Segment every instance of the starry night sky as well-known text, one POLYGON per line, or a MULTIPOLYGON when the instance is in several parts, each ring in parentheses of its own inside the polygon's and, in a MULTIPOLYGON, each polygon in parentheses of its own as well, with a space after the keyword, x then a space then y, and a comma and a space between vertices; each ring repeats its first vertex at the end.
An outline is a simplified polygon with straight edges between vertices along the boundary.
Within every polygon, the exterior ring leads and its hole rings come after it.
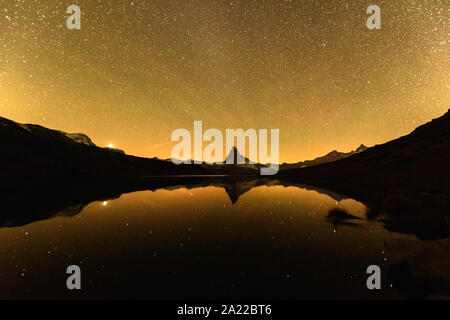
POLYGON ((130 154, 153 157, 169 158, 171 149, 176 143, 170 141, 171 132, 178 127, 193 130, 193 120, 202 120, 204 129, 211 128, 280 128, 280 161, 294 162, 319 156, 332 150, 349 151, 363 143, 368 146, 385 142, 408 133, 418 126, 445 113, 450 106, 449 83, 450 66, 448 44, 450 6, 448 1, 399 0, 341 1, 211 0, 117 1, 90 0, 56 1, 52 0, 0 0, 0 115, 19 122, 33 123, 70 132, 86 132, 99 147, 111 143, 130 154), (67 7, 73 4, 80 6, 82 14, 81 30, 66 29, 67 7), (381 30, 368 30, 366 8, 373 3, 381 7, 381 30))

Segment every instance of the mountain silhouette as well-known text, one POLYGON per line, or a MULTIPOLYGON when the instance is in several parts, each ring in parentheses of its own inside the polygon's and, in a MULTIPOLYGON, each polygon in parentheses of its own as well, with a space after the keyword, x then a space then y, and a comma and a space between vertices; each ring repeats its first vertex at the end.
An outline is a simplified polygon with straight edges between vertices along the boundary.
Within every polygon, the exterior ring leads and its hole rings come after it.
POLYGON ((161 189, 167 190, 205 188, 210 186, 223 189, 229 197, 232 204, 236 203, 243 194, 259 186, 274 186, 281 185, 285 187, 294 186, 328 195, 336 201, 341 201, 347 197, 321 188, 295 183, 286 183, 276 179, 251 176, 208 176, 204 175, 182 176, 173 175, 161 177, 145 177, 138 179, 125 179, 79 181, 75 183, 70 183, 65 179, 53 179, 49 181, 45 180, 31 179, 24 183, 17 182, 2 190, 3 199, 0 203, 0 227, 9 227, 22 226, 33 222, 47 219, 58 216, 75 216, 92 201, 102 201, 119 198, 122 194, 145 190, 155 191, 161 189))
POLYGON ((335 182, 336 185, 343 182, 349 182, 353 185, 371 190, 378 188, 395 188, 442 194, 450 194, 450 109, 446 114, 419 127, 409 134, 389 142, 372 147, 339 160, 303 168, 294 168, 281 171, 279 175, 292 177, 300 179, 335 182))
POLYGON ((250 162, 250 160, 242 155, 240 153, 236 147, 234 146, 233 146, 227 156, 225 160, 226 163, 229 164, 249 164, 250 162))
POLYGON ((101 148, 95 145, 87 135, 66 133, 62 131, 49 129, 38 125, 22 124, 0 117, 0 178, 9 178, 14 179, 36 177, 48 178, 53 177, 62 177, 80 179, 84 177, 123 177, 170 174, 206 174, 210 173, 201 166, 181 165, 177 166, 170 161, 155 158, 151 159, 132 156, 124 154, 121 150, 109 148, 101 148))
POLYGON ((347 153, 341 152, 334 150, 330 152, 324 156, 318 157, 312 160, 308 160, 291 164, 284 163, 280 166, 280 170, 309 167, 312 166, 325 163, 336 161, 350 156, 359 153, 368 149, 365 145, 361 144, 358 148, 353 151, 347 153))
POLYGON ((215 174, 228 175, 252 175, 252 176, 260 174, 260 167, 263 167, 263 165, 255 163, 251 163, 249 159, 242 155, 234 145, 230 150, 222 164, 217 164, 204 163, 203 167, 210 172, 215 174))

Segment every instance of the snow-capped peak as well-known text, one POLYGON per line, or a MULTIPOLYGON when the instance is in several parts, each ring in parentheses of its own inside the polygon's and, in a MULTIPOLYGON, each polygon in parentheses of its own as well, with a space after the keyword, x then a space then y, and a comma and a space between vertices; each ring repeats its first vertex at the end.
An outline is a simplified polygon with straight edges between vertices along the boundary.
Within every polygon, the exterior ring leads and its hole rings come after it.
POLYGON ((83 144, 90 146, 95 146, 95 145, 87 135, 80 133, 68 133, 61 131, 60 132, 68 138, 75 142, 83 144))

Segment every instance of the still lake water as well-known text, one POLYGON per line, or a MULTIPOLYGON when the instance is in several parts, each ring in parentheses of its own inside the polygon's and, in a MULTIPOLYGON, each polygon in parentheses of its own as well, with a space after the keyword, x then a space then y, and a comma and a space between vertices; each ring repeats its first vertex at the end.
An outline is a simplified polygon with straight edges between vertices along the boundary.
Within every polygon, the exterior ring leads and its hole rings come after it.
POLYGON ((386 244, 399 242, 418 243, 416 237, 387 231, 380 222, 366 219, 367 208, 360 202, 350 199, 335 199, 323 193, 298 187, 258 186, 243 194, 233 204, 224 189, 210 186, 197 188, 133 192, 112 200, 91 202, 76 215, 69 217, 57 217, 31 223, 21 227, 0 228, 0 298, 245 298, 403 298, 402 294, 392 286, 386 275, 392 260, 392 253, 386 244), (82 290, 69 291, 66 287, 66 267, 73 264, 79 265, 82 271, 82 290), (382 290, 368 290, 366 286, 366 268, 373 264, 380 266, 382 271, 382 290), (331 221, 326 217, 332 208, 344 209, 349 214, 362 218, 343 222, 331 221))

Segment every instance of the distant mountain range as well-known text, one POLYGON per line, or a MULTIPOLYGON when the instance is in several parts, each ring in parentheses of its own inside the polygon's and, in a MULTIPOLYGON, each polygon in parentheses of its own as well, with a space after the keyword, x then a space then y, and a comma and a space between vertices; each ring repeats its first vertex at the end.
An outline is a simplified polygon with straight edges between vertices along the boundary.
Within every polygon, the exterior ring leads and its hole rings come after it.
POLYGON ((280 167, 280 170, 292 169, 297 168, 302 168, 321 164, 336 161, 350 156, 359 153, 368 149, 369 148, 362 144, 355 150, 347 153, 341 152, 334 150, 330 152, 324 156, 318 157, 312 160, 308 160, 291 164, 287 163, 283 163, 280 167))

